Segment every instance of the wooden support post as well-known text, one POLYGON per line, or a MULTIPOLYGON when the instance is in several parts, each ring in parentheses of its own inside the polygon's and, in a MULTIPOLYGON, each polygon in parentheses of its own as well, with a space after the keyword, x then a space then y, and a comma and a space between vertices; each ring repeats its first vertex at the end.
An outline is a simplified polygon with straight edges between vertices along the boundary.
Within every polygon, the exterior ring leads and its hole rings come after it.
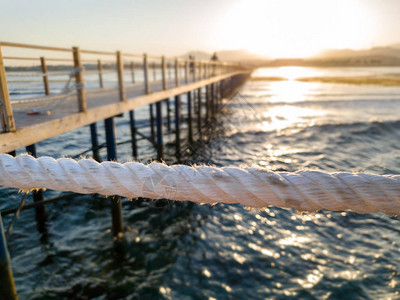
POLYGON ((172 76, 171 71, 171 67, 170 62, 167 63, 168 75, 168 79, 171 79, 172 76))
POLYGON ((2 56, 1 47, 1 42, 0 44, 0 120, 2 127, 3 132, 15 131, 16 128, 12 110, 8 87, 7 83, 6 76, 5 68, 2 56))
POLYGON ((166 70, 166 63, 165 58, 163 55, 161 59, 162 76, 162 89, 165 90, 167 89, 167 85, 166 70))
MULTIPOLYGON (((162 89, 165 90, 168 88, 166 72, 166 61, 164 56, 162 56, 161 61, 161 66, 162 84, 162 89)), ((171 124, 170 109, 170 105, 169 98, 168 98, 164 100, 166 104, 167 118, 167 129, 170 133, 171 129, 171 124)))
POLYGON ((97 131, 97 127, 96 123, 92 123, 91 125, 90 123, 90 131, 91 137, 92 149, 93 157, 96 161, 101 162, 101 157, 100 159, 99 151, 98 147, 99 147, 97 131))
POLYGON ((99 87, 102 88, 104 87, 103 81, 102 66, 101 60, 98 60, 97 63, 98 69, 99 83, 99 87))
MULTIPOLYGON (((35 207, 35 215, 38 227, 38 231, 41 233, 45 233, 46 231, 46 223, 47 219, 46 212, 44 205, 39 205, 35 207)), ((42 202, 44 199, 43 191, 44 190, 40 189, 38 190, 34 190, 32 193, 34 202, 42 202)), ((35 144, 33 144, 26 147, 26 151, 31 155, 36 158, 37 158, 37 153, 35 144)))
POLYGON ((198 68, 199 69, 198 72, 198 80, 201 81, 202 77, 202 63, 203 62, 199 61, 198 68))
POLYGON ((129 110, 130 125, 131 133, 132 151, 133 158, 135 158, 136 159, 138 157, 137 152, 136 135, 136 126, 134 114, 134 110, 130 111, 129 110))
POLYGON ((74 68, 81 68, 79 72, 77 72, 75 76, 75 80, 77 85, 78 102, 79 112, 86 112, 87 110, 86 99, 86 95, 84 87, 83 67, 81 59, 81 55, 80 48, 78 47, 74 47, 72 48, 73 52, 74 68))
MULTIPOLYGON (((114 238, 119 238, 123 236, 123 229, 124 231, 122 212, 122 202, 120 196, 114 196, 111 200, 112 225, 112 230, 114 238)), ((117 153, 115 137, 115 125, 113 117, 105 119, 105 126, 107 149, 107 159, 110 161, 117 160, 117 153)))
POLYGON ((195 82, 196 80, 196 64, 197 64, 195 60, 193 60, 192 63, 193 63, 192 68, 192 82, 195 82))
POLYGON ((130 68, 131 66, 131 71, 132 83, 135 83, 135 65, 134 61, 131 61, 130 68))
POLYGON ((179 79, 180 81, 179 76, 179 63, 177 58, 175 58, 175 85, 177 88, 180 84, 179 79))
POLYGON ((163 127, 162 108, 162 101, 158 101, 156 104, 157 127, 157 156, 159 161, 161 161, 163 158, 163 127))
POLYGON ((47 67, 45 59, 45 57, 40 57, 41 65, 41 70, 43 74, 43 78, 44 90, 46 95, 50 95, 50 91, 47 71, 47 67))
POLYGON ((149 80, 149 75, 148 59, 147 54, 143 54, 143 62, 144 80, 145 90, 145 94, 150 94, 151 92, 151 88, 149 80))
POLYGON ((0 215, 0 300, 17 300, 18 298, 17 294, 14 280, 12 272, 10 257, 7 246, 1 214, 0 215))
POLYGON ((119 51, 116 52, 117 64, 118 83, 119 89, 119 95, 120 101, 126 101, 126 97, 124 83, 124 69, 122 53, 119 51))
POLYGON ((156 63, 154 62, 152 63, 153 75, 153 80, 156 81, 156 63))
POLYGON ((189 63, 187 59, 185 62, 185 83, 188 84, 189 82, 189 71, 190 73, 189 68, 189 63))
POLYGON ((190 90, 187 94, 187 101, 188 119, 188 139, 189 143, 192 143, 193 141, 193 136, 192 119, 192 94, 190 90))

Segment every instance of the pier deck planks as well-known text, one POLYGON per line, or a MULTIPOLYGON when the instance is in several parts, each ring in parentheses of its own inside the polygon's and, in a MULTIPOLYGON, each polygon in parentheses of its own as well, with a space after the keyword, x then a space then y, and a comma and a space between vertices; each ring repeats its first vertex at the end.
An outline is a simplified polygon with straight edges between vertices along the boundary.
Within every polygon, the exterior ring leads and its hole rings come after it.
MULTIPOLYGON (((10 132, 0 133, 0 153, 6 153, 69 131, 123 113, 150 103, 155 103, 164 99, 185 93, 239 74, 249 73, 246 71, 237 71, 186 84, 184 79, 180 80, 178 87, 175 87, 175 79, 168 80, 168 88, 163 90, 162 81, 151 82, 151 93, 146 95, 144 85, 142 82, 126 86, 125 89, 127 101, 120 101, 118 86, 113 89, 107 89, 87 90, 87 112, 79 112, 78 104, 76 96, 72 96, 65 100, 48 115, 44 114, 34 115, 27 115, 26 112, 14 112, 16 131, 10 132)), ((12 105, 13 109, 25 109, 32 106, 32 103, 25 104, 21 103, 12 105)), ((46 102, 41 101, 40 104, 45 106, 46 102)), ((58 100, 53 100, 48 102, 51 103, 58 100)))

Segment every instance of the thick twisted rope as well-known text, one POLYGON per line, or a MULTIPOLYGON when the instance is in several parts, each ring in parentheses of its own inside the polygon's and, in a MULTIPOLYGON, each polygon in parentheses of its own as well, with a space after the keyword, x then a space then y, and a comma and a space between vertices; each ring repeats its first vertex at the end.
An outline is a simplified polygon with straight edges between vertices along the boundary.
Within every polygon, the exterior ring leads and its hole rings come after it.
POLYGON ((146 165, 136 162, 121 163, 109 162, 98 163, 91 159, 82 159, 78 161, 66 158, 56 160, 49 157, 34 158, 28 155, 20 155, 15 158, 6 154, 0 154, 0 185, 25 190, 41 188, 80 193, 84 194, 97 193, 105 195, 118 195, 130 198, 142 197, 154 199, 167 199, 181 201, 191 201, 201 203, 239 203, 245 206, 258 208, 270 206, 293 208, 299 211, 315 211, 321 209, 336 211, 349 209, 359 213, 382 212, 395 215, 400 214, 400 175, 387 175, 383 176, 360 173, 328 173, 316 171, 282 172, 271 172, 261 168, 248 168, 174 165, 170 166, 160 163, 153 163, 146 165))

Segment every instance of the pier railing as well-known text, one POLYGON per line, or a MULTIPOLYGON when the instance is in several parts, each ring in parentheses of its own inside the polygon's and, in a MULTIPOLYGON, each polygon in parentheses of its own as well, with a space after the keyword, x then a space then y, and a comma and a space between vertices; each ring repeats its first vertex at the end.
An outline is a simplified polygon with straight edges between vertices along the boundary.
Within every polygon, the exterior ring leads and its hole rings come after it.
MULTIPOLYGON (((21 44, 20 43, 0 42, 0 109, 1 131, 6 132, 16 131, 16 126, 13 111, 13 104, 23 101, 25 103, 44 101, 61 96, 60 84, 67 82, 69 76, 74 75, 74 86, 72 90, 76 96, 78 112, 87 112, 86 96, 88 92, 94 92, 111 89, 117 89, 119 93, 119 99, 123 101, 127 100, 126 88, 133 85, 143 85, 145 94, 150 94, 155 83, 161 83, 161 89, 166 90, 180 85, 194 82, 244 69, 240 64, 216 61, 208 61, 176 57, 152 56, 145 54, 135 54, 119 51, 97 51, 81 49, 77 47, 67 48, 21 44), (5 61, 23 61, 24 66, 14 72, 6 72, 5 61), (22 90, 28 95, 35 94, 40 96, 20 97, 13 100, 9 88, 22 90), (26 56, 26 52, 34 52, 33 56, 26 56), (2 49, 9 50, 3 56, 2 49), (25 55, 18 55, 19 51, 25 55), (42 88, 38 90, 40 83, 42 88), (13 48, 11 52, 8 48, 13 48)), ((10 70, 13 64, 9 64, 10 70)))

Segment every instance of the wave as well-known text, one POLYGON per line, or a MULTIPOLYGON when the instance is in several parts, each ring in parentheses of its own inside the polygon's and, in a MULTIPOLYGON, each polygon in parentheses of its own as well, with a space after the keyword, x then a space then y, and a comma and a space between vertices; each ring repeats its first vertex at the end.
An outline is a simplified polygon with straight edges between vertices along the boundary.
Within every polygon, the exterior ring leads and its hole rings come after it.
POLYGON ((396 99, 397 98, 387 99, 340 99, 318 100, 308 100, 292 102, 290 101, 280 101, 276 102, 272 101, 254 101, 254 98, 246 97, 241 97, 243 101, 239 102, 229 102, 224 105, 227 107, 233 107, 231 108, 242 107, 243 105, 260 106, 280 106, 285 105, 302 106, 324 104, 322 105, 337 104, 344 104, 348 105, 350 103, 357 103, 357 104, 378 102, 399 103, 400 105, 400 98, 396 99))
MULTIPOLYGON (((285 135, 300 135, 307 132, 313 131, 319 134, 324 133, 346 132, 351 135, 383 136, 389 135, 387 134, 398 136, 400 139, 400 120, 394 120, 390 121, 382 121, 362 122, 344 123, 326 124, 314 125, 302 128, 297 131, 292 132, 292 128, 287 128, 287 130, 283 130, 285 133, 285 135)), ((253 136, 257 136, 274 134, 278 132, 277 130, 251 130, 245 131, 236 132, 229 136, 229 137, 233 138, 238 137, 253 136)), ((279 132, 283 132, 280 129, 279 132)))

